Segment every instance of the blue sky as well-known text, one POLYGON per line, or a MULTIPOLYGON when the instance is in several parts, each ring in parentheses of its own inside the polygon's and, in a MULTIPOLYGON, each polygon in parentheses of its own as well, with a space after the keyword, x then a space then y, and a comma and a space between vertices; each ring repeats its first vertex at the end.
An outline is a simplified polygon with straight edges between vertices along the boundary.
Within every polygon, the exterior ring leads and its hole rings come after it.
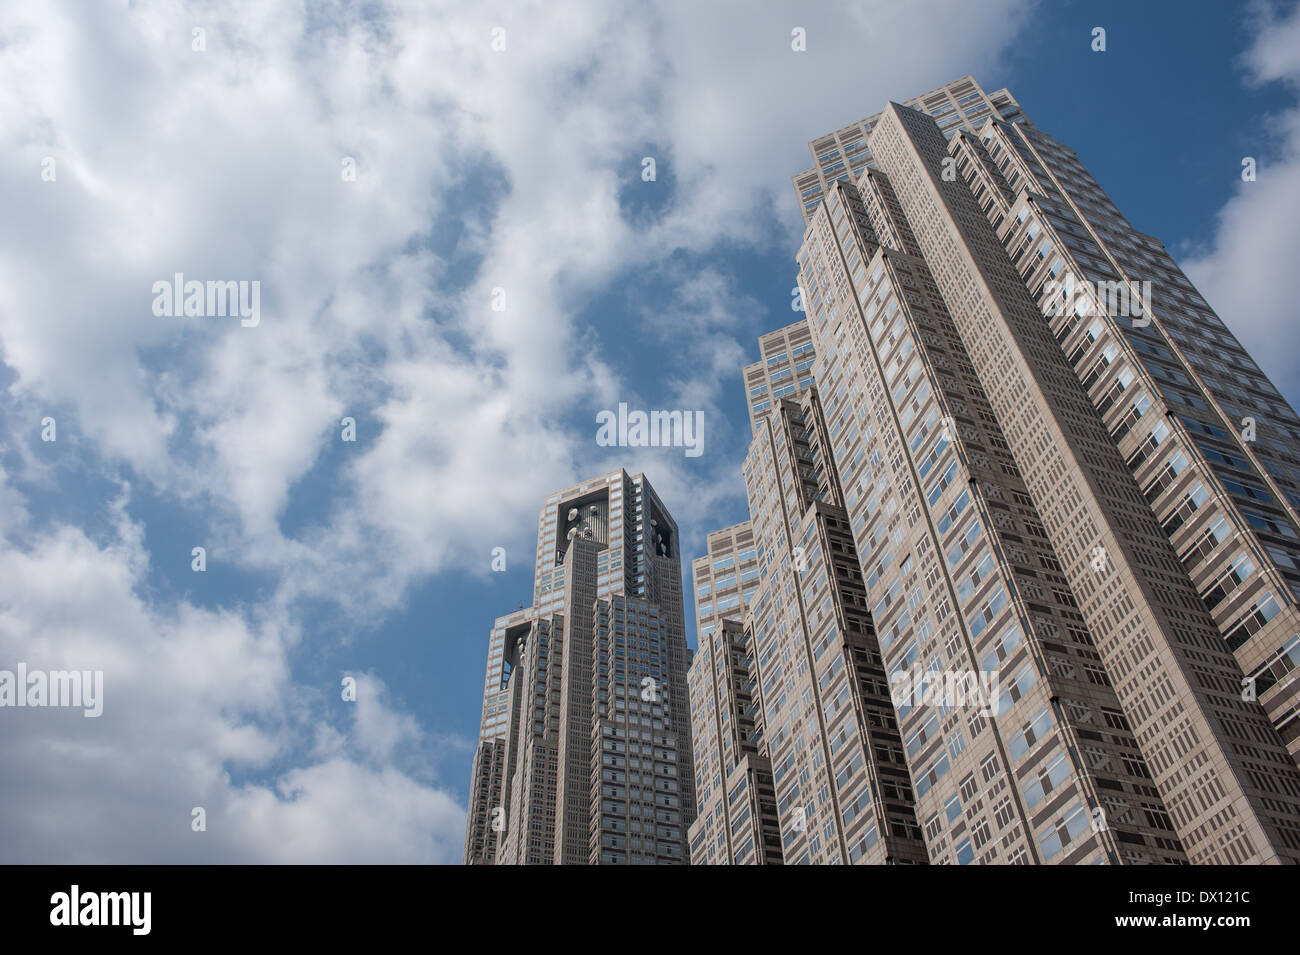
POLYGON ((1287 255, 1300 241, 1300 20, 1292 4, 926 2, 801 5, 476 4, 470 13, 415 4, 323 5, 306 21, 281 5, 14 4, 0 13, 0 422, 0 667, 103 668, 106 713, 1 710, 0 861, 458 861, 489 624, 530 598, 536 512, 551 490, 615 466, 645 471, 677 519, 689 557, 701 552, 705 533, 746 517, 739 469, 748 435, 739 367, 756 357, 756 336, 788 322, 800 225, 788 176, 810 165, 807 140, 969 72, 989 91, 1008 86, 1037 125, 1074 148, 1134 225, 1162 239, 1293 404, 1300 395, 1300 353, 1291 345, 1287 255), (227 318, 162 319, 150 313, 151 284, 180 270, 191 278, 261 281, 263 314, 254 329, 227 318), (703 411, 706 453, 596 447, 595 413, 618 405, 703 411), (344 674, 360 679, 356 703, 339 698, 344 674), (1258 159, 1258 181, 1241 182, 1242 157, 1258 159), (207 548, 207 571, 191 571, 191 547, 207 548), (807 29, 807 52, 790 50, 792 27, 807 29), (1107 52, 1090 50, 1093 27, 1107 29, 1107 52), (356 418, 357 441, 340 440, 342 417, 356 418), (489 568, 495 546, 507 548, 507 572, 489 568), (191 831, 193 807, 205 807, 208 831, 191 831), (642 157, 656 158, 656 181, 641 180, 642 157), (41 440, 44 417, 56 418, 57 441, 41 440))

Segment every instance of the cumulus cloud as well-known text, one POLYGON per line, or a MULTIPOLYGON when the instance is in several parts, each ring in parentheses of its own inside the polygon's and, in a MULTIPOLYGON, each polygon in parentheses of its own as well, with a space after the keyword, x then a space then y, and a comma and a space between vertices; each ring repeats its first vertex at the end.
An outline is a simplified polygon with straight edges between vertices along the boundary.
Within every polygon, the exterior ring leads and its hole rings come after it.
MULTIPOLYGON (((802 141, 901 95, 985 64, 1006 39, 1016 4, 981 11, 935 1, 914 6, 867 2, 814 12, 798 6, 477 5, 471 15, 421 3, 269 10, 254 3, 192 8, 165 1, 95 9, 25 6, 5 11, 0 109, 11 141, 1 157, 0 198, 11 212, 0 226, 0 336, 16 395, 41 397, 69 410, 96 450, 162 490, 224 513, 249 565, 304 559, 277 525, 296 485, 338 442, 342 414, 383 433, 339 479, 340 521, 374 522, 372 540, 437 536, 437 547, 345 552, 331 534, 310 542, 316 563, 377 562, 377 599, 391 603, 413 576, 435 571, 530 522, 540 485, 513 478, 512 460, 542 460, 538 481, 576 476, 595 456, 590 437, 555 424, 596 392, 619 388, 600 339, 620 332, 618 320, 579 341, 573 318, 604 284, 683 249, 704 255, 724 241, 788 241, 799 219, 787 193, 789 174, 807 162, 802 141), (181 272, 190 278, 260 280, 264 320, 254 330, 211 319, 159 319, 150 313, 152 283, 181 272), (621 213, 619 197, 645 148, 672 174, 672 198, 651 227, 637 230, 621 213), (940 34, 906 27, 941 17, 955 27, 940 34), (808 52, 789 49, 794 25, 808 31, 808 52), (56 182, 38 178, 47 156, 56 163, 56 182), (505 28, 505 50, 493 51, 491 30, 505 28), (493 290, 504 290, 505 311, 492 310, 493 290), (355 160, 355 182, 342 177, 343 160, 355 160), (193 29, 204 29, 204 51, 194 51, 193 29), (925 46, 909 52, 886 36, 925 46), (861 69, 844 84, 844 63, 861 69)), ((728 361, 738 348, 714 339, 705 346, 728 361)))
POLYGON ((6 862, 282 861, 455 861, 463 828, 463 809, 430 777, 429 760, 453 741, 431 739, 410 716, 390 709, 385 684, 372 674, 359 675, 357 702, 331 708, 316 690, 293 682, 287 655, 299 636, 286 621, 229 611, 207 611, 185 601, 148 603, 140 595, 149 567, 139 528, 124 516, 121 499, 112 541, 96 544, 79 529, 58 524, 23 546, 6 539, 0 551, 0 574, 7 583, 0 605, 0 669, 103 671, 102 714, 88 719, 76 708, 5 708, 0 760, 6 767, 0 802, 0 842, 6 862), (206 832, 191 829, 195 806, 206 814, 206 832), (256 783, 234 781, 260 770, 270 771, 256 783))

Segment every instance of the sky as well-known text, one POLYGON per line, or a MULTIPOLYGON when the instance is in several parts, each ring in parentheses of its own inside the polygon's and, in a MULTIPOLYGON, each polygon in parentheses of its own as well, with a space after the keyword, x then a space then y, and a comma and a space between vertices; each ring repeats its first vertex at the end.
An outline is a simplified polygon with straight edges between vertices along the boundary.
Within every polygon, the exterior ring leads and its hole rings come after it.
POLYGON ((1287 275, 1300 240, 1300 15, 1293 4, 870 0, 822 5, 780 2, 223 4, 88 1, 0 5, 0 668, 103 671, 102 716, 71 708, 0 708, 0 862, 459 862, 490 624, 530 599, 537 513, 551 491, 618 466, 645 473, 679 523, 686 573, 709 531, 746 519, 740 467, 749 438, 740 367, 757 358, 757 335, 789 323, 801 223, 789 176, 811 165, 807 141, 970 72, 988 92, 1008 86, 1036 124, 1073 148, 1135 227, 1160 238, 1294 406, 1300 393, 1287 275), (618 407, 699 411, 704 449, 600 447, 595 415, 618 407), (179 273, 192 280, 259 283, 257 317, 157 315, 155 285, 179 273), (1091 50, 1096 26, 1106 29, 1106 51, 1091 50))

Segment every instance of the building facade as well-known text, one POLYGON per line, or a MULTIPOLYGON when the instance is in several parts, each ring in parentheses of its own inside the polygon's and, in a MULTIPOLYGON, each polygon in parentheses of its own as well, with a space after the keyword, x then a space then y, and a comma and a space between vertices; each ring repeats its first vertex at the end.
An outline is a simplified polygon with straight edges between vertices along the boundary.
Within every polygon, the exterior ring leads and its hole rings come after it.
POLYGON ((533 605, 497 620, 490 636, 480 739, 472 774, 465 861, 471 864, 687 864, 687 833, 696 813, 686 675, 692 655, 686 643, 677 526, 646 478, 618 470, 559 491, 549 497, 539 517, 533 605))
POLYGON ((738 622, 757 593, 759 568, 751 524, 746 522, 709 534, 706 555, 692 562, 698 643, 688 677, 692 717, 692 738, 697 780, 697 818, 689 833, 692 864, 782 864, 782 856, 770 762, 767 758, 755 658, 749 632, 738 622))
POLYGON ((986 96, 970 76, 809 144, 818 166, 794 178, 806 224, 798 278, 807 320, 763 337, 760 361, 744 370, 754 437, 744 468, 760 587, 714 629, 741 635, 742 687, 752 681, 759 756, 770 764, 784 862, 1084 863, 1247 863, 1300 861, 1300 782, 1297 713, 1300 421, 1155 240, 1131 228, 1069 150, 1036 129, 1006 90, 986 96))

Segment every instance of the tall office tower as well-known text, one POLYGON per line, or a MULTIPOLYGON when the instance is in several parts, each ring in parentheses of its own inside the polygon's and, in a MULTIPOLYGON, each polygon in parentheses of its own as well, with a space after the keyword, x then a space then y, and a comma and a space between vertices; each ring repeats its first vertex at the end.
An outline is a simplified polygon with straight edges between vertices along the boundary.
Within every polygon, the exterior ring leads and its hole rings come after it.
POLYGON ((692 738, 697 787, 697 817, 689 832, 691 865, 782 864, 782 855, 771 766, 767 754, 754 651, 749 633, 740 623, 758 588, 759 566, 751 525, 746 522, 707 535, 707 554, 692 563, 696 600, 698 646, 688 674, 692 719, 692 738))
MULTIPOLYGON (((1125 862, 1264 862, 1300 860, 1300 775, 1232 657, 1263 633, 1284 646, 1264 667, 1282 675, 1295 662, 1274 623, 1293 602, 1284 559, 1296 554, 1282 523, 1294 519, 1285 439, 1261 452, 1242 441, 1218 471, 1205 462, 1205 435, 1230 446, 1231 415, 1243 406, 1211 395, 1195 361, 1177 359, 1175 331, 1192 342, 1202 329, 1230 340, 1152 241, 1127 227, 1069 155, 1028 124, 987 121, 977 135, 943 129, 921 111, 890 103, 865 136, 872 159, 854 184, 838 181, 811 210, 798 262, 817 360, 815 390, 801 401, 804 416, 824 402, 814 433, 824 431, 863 578, 874 631, 889 677, 930 861, 1125 862), (1175 285, 1164 311, 1195 316, 1165 321, 1159 304, 1126 323, 1076 292, 1091 277, 1138 278, 1101 244, 1124 240, 1175 285), (989 689, 989 711, 928 691, 897 701, 899 688, 933 685, 940 674, 957 688, 978 681, 989 689), (1073 270, 1068 317, 1054 320, 1045 278, 1073 270), (1061 220, 1048 246, 1027 221, 1050 210, 1061 220), (1218 429, 1170 445, 1193 418, 1218 429), (1268 598, 1242 588, 1257 573, 1268 579, 1268 598), (1188 410, 1165 416, 1171 390, 1188 410), (1247 487, 1248 461, 1267 461, 1247 487), (1074 176, 1068 192, 1047 168, 1074 176)), ((752 508, 782 484, 777 466, 756 463, 752 447, 746 475, 752 508)), ((1249 383, 1268 409, 1275 437, 1295 416, 1252 366, 1249 383)), ((779 722, 765 712, 778 798, 782 795, 779 722)), ((779 538, 754 514, 755 534, 762 552, 779 538)), ((766 625, 755 614, 761 683, 766 625)), ((1262 689, 1273 697, 1289 692, 1284 679, 1262 689)))
POLYGON ((539 518, 533 606, 498 619, 491 633, 479 747, 474 760, 465 855, 466 863, 525 864, 683 864, 688 861, 687 832, 696 815, 686 675, 692 658, 685 639, 677 526, 646 478, 618 470, 559 491, 548 498, 539 518))
MULTIPOLYGON (((1300 507, 1300 422, 1153 238, 1132 230, 1069 150, 1036 129, 1006 90, 986 96, 969 77, 810 143, 818 167, 794 178, 807 226, 798 264, 808 320, 762 337, 760 361, 744 370, 754 440, 744 466, 761 586, 717 622, 739 648, 737 686, 752 681, 759 754, 770 759, 784 861, 1081 862, 1300 862, 1299 679, 1297 511, 1300 507), (856 759, 840 760, 854 722, 869 740, 860 760, 875 784, 859 789, 856 759), (882 852, 854 826, 861 810, 896 844, 882 852), (870 705, 892 690, 892 707, 870 705)), ((716 723, 722 704, 701 709, 716 723)))

